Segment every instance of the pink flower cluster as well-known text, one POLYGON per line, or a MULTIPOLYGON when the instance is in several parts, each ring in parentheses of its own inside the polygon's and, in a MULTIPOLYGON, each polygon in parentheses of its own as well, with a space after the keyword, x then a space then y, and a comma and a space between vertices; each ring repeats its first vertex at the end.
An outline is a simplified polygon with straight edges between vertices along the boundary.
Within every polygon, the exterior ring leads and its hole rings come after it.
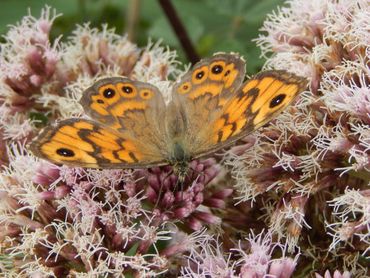
MULTIPOLYGON (((227 162, 232 168, 232 174, 235 179, 240 202, 251 202, 251 213, 264 219, 270 229, 280 242, 286 242, 289 253, 300 248, 302 254, 312 254, 299 265, 299 269, 305 269, 310 264, 315 264, 318 273, 331 278, 330 271, 324 272, 328 268, 333 269, 334 277, 342 277, 339 269, 349 270, 353 277, 363 277, 367 271, 367 266, 359 257, 369 257, 369 242, 370 232, 368 191, 370 166, 370 135, 369 130, 370 84, 368 32, 364 32, 364 22, 370 20, 370 7, 367 1, 315 1, 291 0, 283 7, 269 15, 261 30, 264 31, 256 41, 267 60, 265 67, 269 69, 284 69, 306 77, 310 80, 309 91, 303 93, 294 106, 288 109, 271 124, 248 138, 244 147, 238 146, 229 150, 227 162), (319 264, 324 255, 326 259, 326 266, 319 264), (265 204, 264 212, 260 211, 259 204, 265 204)), ((344 272, 343 278, 351 274, 344 272)))
POLYGON ((27 144, 47 122, 83 114, 78 102, 83 90, 101 77, 121 75, 156 85, 168 101, 173 81, 183 73, 175 53, 157 43, 150 42, 142 49, 105 26, 99 29, 85 24, 76 28, 69 38, 50 41, 50 31, 57 14, 49 6, 43 9, 39 18, 29 15, 10 28, 0 49, 0 241, 0 273, 8 277, 165 277, 265 277, 288 278, 294 275, 332 278, 366 277, 368 270, 367 262, 370 250, 370 195, 369 191, 370 151, 370 85, 368 24, 370 17, 370 7, 365 0, 313 1, 289 0, 285 6, 267 17, 257 42, 267 60, 266 68, 284 69, 306 77, 310 80, 309 90, 302 94, 297 102, 268 126, 242 140, 218 161, 214 158, 192 161, 189 166, 191 170, 184 182, 180 182, 169 166, 137 170, 97 170, 57 166, 36 158, 27 150, 27 144))

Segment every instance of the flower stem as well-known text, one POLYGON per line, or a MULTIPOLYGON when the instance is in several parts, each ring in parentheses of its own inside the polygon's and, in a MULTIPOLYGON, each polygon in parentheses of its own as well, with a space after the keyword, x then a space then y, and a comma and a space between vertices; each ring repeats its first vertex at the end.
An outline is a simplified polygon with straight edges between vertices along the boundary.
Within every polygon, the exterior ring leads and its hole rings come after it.
POLYGON ((199 57, 188 35, 186 30, 179 17, 175 9, 170 0, 159 0, 159 4, 160 4, 170 23, 184 50, 189 61, 193 64, 195 64, 199 59, 199 57))

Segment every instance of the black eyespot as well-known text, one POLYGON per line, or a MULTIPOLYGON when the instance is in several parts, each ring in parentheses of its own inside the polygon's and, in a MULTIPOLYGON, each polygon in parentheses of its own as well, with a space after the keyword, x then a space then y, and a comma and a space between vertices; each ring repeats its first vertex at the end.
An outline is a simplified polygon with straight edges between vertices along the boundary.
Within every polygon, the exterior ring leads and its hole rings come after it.
POLYGON ((196 79, 201 79, 204 75, 204 71, 201 71, 196 74, 196 79))
POLYGON ((270 101, 270 103, 269 107, 272 108, 273 108, 281 104, 285 98, 287 96, 284 94, 280 94, 276 96, 270 101))
POLYGON ((217 65, 213 66, 211 70, 212 72, 212 73, 216 74, 220 74, 223 70, 223 67, 220 65, 217 65))
POLYGON ((131 94, 133 91, 133 89, 131 87, 127 86, 123 86, 122 88, 123 92, 127 94, 131 94))
POLYGON ((104 102, 103 100, 99 99, 96 101, 101 104, 105 103, 104 102))
POLYGON ((76 154, 71 150, 66 148, 60 148, 56 150, 56 153, 61 156, 68 157, 72 157, 76 154))
POLYGON ((108 88, 104 90, 103 94, 105 98, 113 98, 115 95, 115 91, 113 89, 109 88, 108 88))
POLYGON ((229 75, 230 74, 230 70, 227 70, 224 75, 225 77, 229 75))

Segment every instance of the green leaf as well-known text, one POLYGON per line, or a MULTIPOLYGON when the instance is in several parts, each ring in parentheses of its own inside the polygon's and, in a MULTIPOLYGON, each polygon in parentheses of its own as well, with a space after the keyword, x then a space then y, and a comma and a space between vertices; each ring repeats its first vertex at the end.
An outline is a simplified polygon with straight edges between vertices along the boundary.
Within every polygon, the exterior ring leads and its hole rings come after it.
POLYGON ((197 50, 200 56, 208 56, 212 49, 214 45, 217 40, 216 36, 213 34, 207 34, 200 39, 197 46, 197 50))
POLYGON ((45 126, 48 122, 48 118, 44 114, 37 112, 30 112, 29 114, 29 118, 34 122, 37 127, 41 127, 45 126))
POLYGON ((261 1, 258 1, 247 10, 246 11, 243 15, 243 16, 247 22, 253 23, 257 23, 262 24, 263 21, 266 17, 266 15, 276 9, 278 5, 282 5, 284 1, 280 0, 265 0, 261 1))
POLYGON ((253 0, 227 0, 229 1, 221 0, 207 0, 206 2, 209 6, 214 8, 217 12, 224 15, 233 16, 240 15, 244 13, 247 9, 250 4, 254 2, 253 0))
POLYGON ((139 246, 139 242, 135 243, 125 254, 125 255, 130 256, 134 256, 136 253, 139 246))
MULTIPOLYGON (((152 26, 147 33, 152 37, 156 39, 163 39, 164 42, 173 46, 181 46, 170 24, 167 19, 162 17, 154 21, 152 26)), ((186 21, 182 22, 184 23, 190 37, 193 42, 197 42, 200 38, 204 32, 204 27, 199 19, 194 17, 186 17, 186 21)))

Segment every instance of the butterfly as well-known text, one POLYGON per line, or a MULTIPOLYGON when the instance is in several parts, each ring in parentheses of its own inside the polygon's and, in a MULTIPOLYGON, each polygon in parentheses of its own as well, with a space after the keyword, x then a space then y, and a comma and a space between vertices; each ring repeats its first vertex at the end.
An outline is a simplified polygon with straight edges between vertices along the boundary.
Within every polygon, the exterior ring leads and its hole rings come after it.
POLYGON ((57 164, 90 168, 145 168, 164 165, 171 165, 180 180, 184 180, 189 169, 188 163, 192 160, 212 155, 217 151, 226 147, 270 121, 289 105, 298 94, 305 89, 307 83, 305 79, 282 70, 273 70, 261 72, 245 82, 245 61, 237 54, 219 53, 210 58, 200 61, 177 82, 173 85, 171 102, 166 103, 160 91, 153 85, 123 77, 110 77, 99 80, 84 92, 80 102, 85 112, 91 119, 73 118, 61 121, 44 129, 31 143, 30 150, 37 156, 57 164))

